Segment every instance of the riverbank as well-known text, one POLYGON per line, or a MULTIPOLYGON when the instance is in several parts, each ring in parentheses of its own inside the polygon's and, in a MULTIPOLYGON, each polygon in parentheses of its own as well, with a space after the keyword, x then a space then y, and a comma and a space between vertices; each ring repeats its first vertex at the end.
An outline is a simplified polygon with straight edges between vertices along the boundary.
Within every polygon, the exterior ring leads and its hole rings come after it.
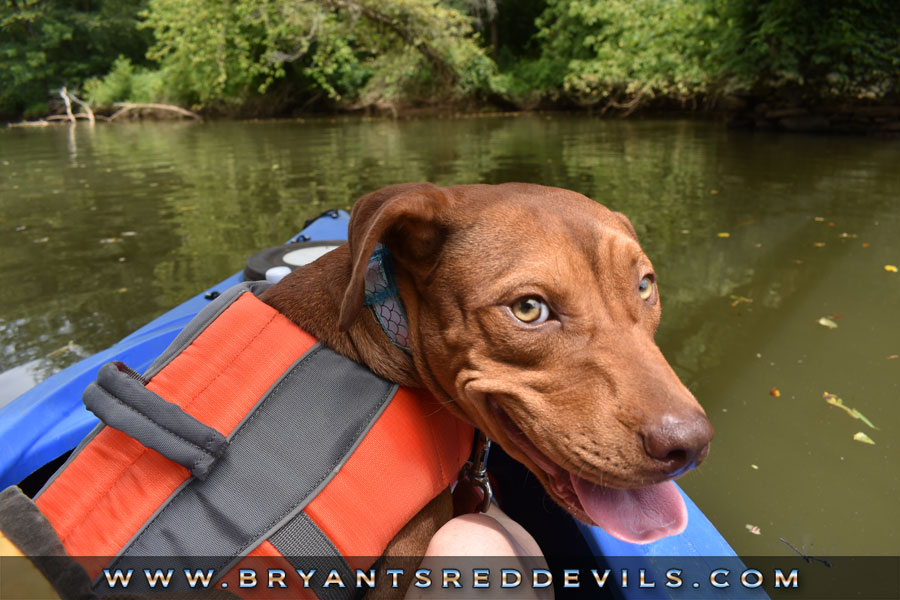
MULTIPOLYGON (((524 109, 516 107, 510 102, 480 103, 444 103, 399 105, 395 104, 353 109, 333 107, 329 110, 272 112, 266 110, 262 116, 251 111, 239 110, 229 114, 221 110, 207 109, 196 113, 180 107, 153 105, 133 105, 125 113, 122 106, 95 109, 92 114, 97 121, 163 121, 188 119, 253 121, 258 120, 320 118, 324 119, 351 116, 396 119, 484 117, 537 114, 578 116, 582 115, 616 120, 621 119, 672 118, 722 122, 726 128, 802 133, 892 136, 900 135, 900 102, 863 102, 822 100, 806 103, 796 100, 763 96, 757 97, 726 96, 711 105, 698 103, 693 105, 665 99, 639 107, 579 107, 566 103, 539 103, 536 108, 524 109)), ((41 127, 88 120, 88 113, 81 112, 72 114, 49 114, 37 120, 6 123, 6 127, 41 127)))

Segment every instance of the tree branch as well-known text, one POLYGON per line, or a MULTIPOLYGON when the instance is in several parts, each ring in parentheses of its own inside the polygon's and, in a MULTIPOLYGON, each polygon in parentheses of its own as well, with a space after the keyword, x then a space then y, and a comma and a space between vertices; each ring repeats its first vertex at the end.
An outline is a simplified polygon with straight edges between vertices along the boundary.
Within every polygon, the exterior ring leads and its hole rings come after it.
POLYGON ((423 41, 417 41, 415 35, 401 24, 389 16, 359 2, 351 0, 320 0, 326 5, 347 10, 357 11, 370 20, 385 26, 399 36, 408 44, 417 50, 437 69, 448 85, 455 82, 456 76, 451 67, 436 50, 423 41))

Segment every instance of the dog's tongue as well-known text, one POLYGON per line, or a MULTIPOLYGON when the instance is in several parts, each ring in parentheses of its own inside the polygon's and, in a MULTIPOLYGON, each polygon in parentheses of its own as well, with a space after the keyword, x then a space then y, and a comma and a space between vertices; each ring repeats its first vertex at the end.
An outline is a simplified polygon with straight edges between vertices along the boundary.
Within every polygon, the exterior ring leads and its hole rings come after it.
POLYGON ((668 481, 649 487, 637 489, 614 489, 596 485, 570 473, 571 482, 584 510, 596 524, 618 539, 634 544, 645 544, 664 537, 681 533, 687 525, 687 511, 683 500, 674 482, 668 481))

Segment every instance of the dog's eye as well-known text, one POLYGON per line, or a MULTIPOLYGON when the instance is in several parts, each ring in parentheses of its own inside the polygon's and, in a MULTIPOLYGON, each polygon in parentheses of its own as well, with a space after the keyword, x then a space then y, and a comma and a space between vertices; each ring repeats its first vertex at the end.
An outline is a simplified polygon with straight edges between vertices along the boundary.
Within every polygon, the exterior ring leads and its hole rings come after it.
POLYGON ((521 321, 527 323, 541 323, 547 320, 550 313, 549 308, 545 302, 539 298, 531 296, 519 299, 512 304, 511 309, 515 317, 521 321))
POLYGON ((639 293, 642 300, 648 300, 652 297, 654 289, 654 283, 653 278, 649 276, 644 276, 641 280, 639 284, 639 293))

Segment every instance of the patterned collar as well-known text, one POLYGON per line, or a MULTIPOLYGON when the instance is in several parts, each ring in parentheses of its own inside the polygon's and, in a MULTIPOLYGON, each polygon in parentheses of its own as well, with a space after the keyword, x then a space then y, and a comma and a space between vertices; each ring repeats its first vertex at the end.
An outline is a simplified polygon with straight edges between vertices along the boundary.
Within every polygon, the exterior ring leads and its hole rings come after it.
POLYGON ((394 345, 410 354, 408 321, 403 304, 398 294, 394 275, 392 258, 390 252, 382 244, 378 244, 370 258, 365 277, 365 291, 364 304, 371 307, 373 313, 384 331, 394 345))

